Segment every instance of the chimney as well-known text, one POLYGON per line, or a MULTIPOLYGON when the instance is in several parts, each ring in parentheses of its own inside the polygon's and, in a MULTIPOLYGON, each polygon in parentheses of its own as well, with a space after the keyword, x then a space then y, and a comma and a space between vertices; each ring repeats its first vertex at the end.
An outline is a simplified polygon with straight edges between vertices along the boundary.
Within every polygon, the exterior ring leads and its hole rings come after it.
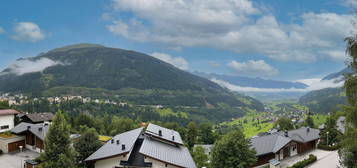
POLYGON ((122 150, 125 150, 125 144, 122 144, 122 150))
POLYGON ((310 132, 310 128, 308 126, 307 128, 307 132, 310 132))
POLYGON ((286 136, 284 137, 288 137, 288 131, 285 131, 284 135, 286 136))
POLYGON ((111 139, 111 144, 114 144, 114 139, 111 139))
POLYGON ((159 136, 162 136, 162 131, 160 129, 158 133, 159 133, 159 136))
POLYGON ((27 130, 31 129, 31 126, 27 126, 27 130))
POLYGON ((120 143, 120 141, 118 140, 116 140, 117 145, 121 144, 120 143))
POLYGON ((38 130, 39 131, 41 132, 43 128, 41 127, 39 127, 38 130))
POLYGON ((172 141, 175 141, 175 136, 172 136, 172 141))

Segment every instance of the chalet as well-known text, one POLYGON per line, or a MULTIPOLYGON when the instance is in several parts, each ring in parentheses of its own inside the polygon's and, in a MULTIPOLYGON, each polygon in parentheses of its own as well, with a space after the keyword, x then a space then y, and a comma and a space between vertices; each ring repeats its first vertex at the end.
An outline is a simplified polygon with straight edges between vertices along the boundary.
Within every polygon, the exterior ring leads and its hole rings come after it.
POLYGON ((14 126, 14 120, 16 115, 20 113, 19 112, 15 110, 9 109, 5 110, 0 110, 0 132, 3 132, 11 130, 14 126))
POLYGON ((110 168, 133 167, 164 168, 164 167, 173 168, 196 168, 195 164, 187 148, 183 144, 180 134, 176 131, 161 127, 150 123, 144 132, 144 128, 140 128, 117 135, 114 137, 99 149, 87 158, 85 161, 94 163, 95 168, 110 168))
POLYGON ((252 148, 254 148, 256 152, 256 155, 258 159, 256 166, 264 165, 269 163, 269 160, 275 159, 279 161, 286 158, 314 149, 315 149, 319 139, 319 135, 320 131, 315 129, 303 127, 298 129, 289 131, 281 131, 277 132, 267 135, 263 136, 255 137, 250 140, 251 142, 252 148))
POLYGON ((51 122, 53 119, 55 115, 51 113, 32 113, 28 114, 24 114, 20 116, 19 117, 19 121, 21 122, 25 122, 35 124, 43 123, 47 122, 51 122))
POLYGON ((20 136, 24 136, 25 138, 25 148, 39 153, 44 151, 44 140, 49 128, 49 124, 48 123, 44 123, 36 124, 22 122, 13 128, 11 131, 13 133, 20 136))
POLYGON ((24 146, 24 137, 22 136, 17 136, 10 133, 4 133, 14 128, 14 121, 15 115, 18 115, 19 113, 18 111, 8 109, 10 110, 0 110, 0 133, 1 131, 0 138, 0 150, 5 153, 12 152, 17 150, 21 147, 19 146, 24 146))

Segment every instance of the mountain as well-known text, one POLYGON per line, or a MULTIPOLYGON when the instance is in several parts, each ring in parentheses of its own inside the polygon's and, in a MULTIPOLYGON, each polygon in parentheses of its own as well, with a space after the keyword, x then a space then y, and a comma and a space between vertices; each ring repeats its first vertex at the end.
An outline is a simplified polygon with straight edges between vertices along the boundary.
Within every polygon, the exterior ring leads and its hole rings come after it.
POLYGON ((333 73, 328 75, 321 79, 324 80, 328 80, 337 79, 342 77, 347 74, 352 73, 352 70, 350 68, 346 68, 336 73, 333 73))
POLYGON ((317 91, 312 91, 306 94, 299 99, 299 103, 308 107, 311 112, 326 114, 335 110, 339 109, 338 105, 343 104, 347 104, 347 100, 344 89, 342 88, 325 88, 327 89, 315 90, 317 91))
POLYGON ((263 105, 258 101, 252 98, 233 93, 208 80, 179 69, 171 65, 160 60, 142 53, 121 49, 105 47, 105 46, 90 44, 78 44, 55 49, 41 54, 35 57, 18 60, 15 64, 10 66, 1 72, 0 81, 0 91, 7 92, 18 92, 30 94, 37 97, 42 96, 75 95, 109 98, 141 105, 156 105, 154 104, 177 106, 217 107, 223 104, 232 107, 246 107, 252 109, 259 110, 263 109, 263 105), (43 67, 37 69, 33 67, 43 67))
POLYGON ((216 79, 231 83, 231 84, 243 87, 264 88, 268 88, 279 89, 283 88, 284 89, 288 89, 292 88, 303 89, 307 87, 307 85, 303 83, 299 82, 282 81, 266 79, 258 78, 245 77, 241 76, 227 75, 221 75, 221 74, 198 72, 197 71, 193 73, 195 74, 208 79, 216 79))

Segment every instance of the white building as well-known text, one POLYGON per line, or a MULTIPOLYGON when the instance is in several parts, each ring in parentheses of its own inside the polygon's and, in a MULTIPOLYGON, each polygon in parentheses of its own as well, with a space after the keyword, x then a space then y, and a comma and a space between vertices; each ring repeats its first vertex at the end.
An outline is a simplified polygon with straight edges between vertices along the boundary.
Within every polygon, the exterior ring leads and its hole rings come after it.
POLYGON ((0 110, 0 132, 3 132, 11 130, 14 126, 14 123, 15 115, 19 114, 19 112, 15 110, 9 109, 5 110, 0 110))
POLYGON ((136 167, 159 168, 196 168, 195 164, 188 149, 184 146, 180 135, 178 132, 152 124, 149 124, 146 130, 143 132, 144 128, 140 128, 117 135, 85 160, 85 161, 94 163, 95 168, 109 168, 136 167))

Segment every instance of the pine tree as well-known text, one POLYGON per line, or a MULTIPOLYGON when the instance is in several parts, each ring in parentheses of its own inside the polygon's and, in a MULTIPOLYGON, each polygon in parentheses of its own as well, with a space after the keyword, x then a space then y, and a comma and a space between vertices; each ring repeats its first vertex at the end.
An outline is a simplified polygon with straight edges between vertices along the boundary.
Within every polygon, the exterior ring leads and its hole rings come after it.
POLYGON ((187 139, 186 141, 190 149, 192 149, 192 148, 196 142, 198 132, 197 131, 197 127, 195 123, 194 122, 190 122, 187 126, 187 139))
POLYGON ((42 162, 41 166, 44 168, 75 168, 75 152, 72 146, 71 148, 69 134, 70 136, 69 127, 65 119, 63 114, 59 110, 56 115, 52 123, 49 128, 49 130, 46 136, 44 144, 45 144, 45 149, 44 147, 45 152, 41 154, 41 158, 42 162))
POLYGON ((195 147, 193 152, 192 155, 197 167, 200 168, 204 167, 208 167, 209 163, 208 164, 209 157, 203 152, 205 152, 203 147, 199 146, 197 147, 195 147))
POLYGON ((81 126, 81 135, 78 140, 74 143, 74 147, 76 151, 78 154, 77 158, 77 162, 81 164, 78 165, 85 167, 86 167, 90 166, 88 165, 84 162, 83 161, 87 158, 93 153, 100 148, 101 144, 99 140, 98 139, 98 134, 94 128, 90 128, 83 126, 81 126))
MULTIPOLYGON (((353 74, 348 74, 350 75, 346 75, 345 87, 347 99, 350 106, 345 107, 347 121, 346 125, 346 129, 344 139, 343 137, 342 147, 339 152, 340 154, 341 162, 345 167, 350 168, 357 168, 357 76, 353 74)), ((351 59, 349 66, 353 71, 357 71, 357 35, 355 36, 344 39, 347 43, 347 52, 351 59)))
POLYGON ((212 167, 217 168, 245 168, 253 166, 256 162, 255 151, 252 149, 250 147, 249 141, 245 138, 241 130, 237 129, 232 131, 217 141, 216 142, 213 149, 212 154, 212 167))

